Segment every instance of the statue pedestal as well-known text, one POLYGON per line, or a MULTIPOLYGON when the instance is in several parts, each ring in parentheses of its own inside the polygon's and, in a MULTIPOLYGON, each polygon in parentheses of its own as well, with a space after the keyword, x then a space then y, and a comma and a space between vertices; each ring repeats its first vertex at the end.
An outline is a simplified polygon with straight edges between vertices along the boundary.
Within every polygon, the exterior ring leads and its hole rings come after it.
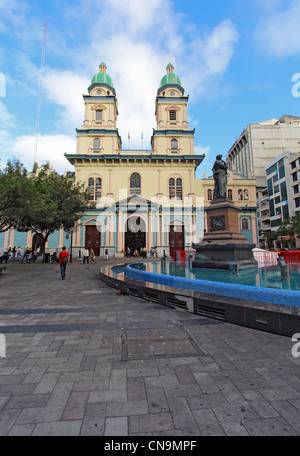
POLYGON ((206 209, 208 230, 204 235, 202 242, 198 244, 193 244, 193 248, 196 249, 196 255, 193 263, 193 267, 200 268, 223 269, 230 269, 239 270, 257 267, 257 263, 253 256, 252 250, 256 244, 250 244, 248 240, 239 230, 239 215, 240 209, 229 200, 225 199, 217 199, 212 201, 210 206, 206 209))

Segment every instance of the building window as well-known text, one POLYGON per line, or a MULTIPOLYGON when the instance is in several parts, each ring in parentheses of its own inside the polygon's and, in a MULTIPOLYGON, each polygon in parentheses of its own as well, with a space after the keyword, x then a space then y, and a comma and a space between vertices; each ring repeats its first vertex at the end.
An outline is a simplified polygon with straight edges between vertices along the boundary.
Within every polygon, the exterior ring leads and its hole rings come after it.
POLYGON ((100 138, 96 138, 94 139, 93 148, 95 150, 100 150, 100 138))
POLYGON ((241 222, 241 226, 242 230, 249 230, 249 220, 247 218, 243 218, 241 222))
POLYGON ((133 194, 140 195, 141 193, 141 178, 139 174, 137 173, 133 173, 130 178, 130 195, 135 195, 133 194))
POLYGON ((95 178, 97 179, 91 178, 89 178, 88 183, 88 191, 90 196, 89 200, 94 201, 101 197, 102 191, 102 182, 101 178, 95 178))
POLYGON ((278 164, 279 168, 279 179, 281 179, 285 177, 285 172, 284 161, 285 160, 281 159, 278 164))
POLYGON ((249 194, 248 189, 245 189, 244 192, 244 200, 248 201, 249 199, 249 194))
POLYGON ((103 111, 101 110, 96 110, 96 121, 102 121, 102 115, 103 111))
POLYGON ((281 183, 280 187, 281 193, 281 197, 282 201, 288 200, 287 199, 287 191, 286 182, 282 182, 284 183, 281 183))
POLYGON ((170 111, 169 112, 169 120, 172 121, 176 121, 176 111, 172 111, 174 110, 170 111))
POLYGON ((177 139, 172 139, 171 142, 171 150, 178 150, 178 143, 177 139))
POLYGON ((285 220, 289 219, 289 209, 288 205, 286 205, 282 207, 282 212, 283 220, 285 220))
POLYGON ((211 202, 212 198, 212 190, 210 189, 208 189, 208 200, 210 200, 211 202))
POLYGON ((238 192, 238 200, 243 200, 243 193, 242 189, 239 189, 238 192))
POLYGON ((174 178, 170 178, 172 179, 169 179, 169 199, 182 200, 183 193, 182 188, 182 180, 181 178, 177 178, 176 181, 174 178))
POLYGON ((233 200, 233 194, 232 189, 228 189, 228 198, 229 200, 233 200))

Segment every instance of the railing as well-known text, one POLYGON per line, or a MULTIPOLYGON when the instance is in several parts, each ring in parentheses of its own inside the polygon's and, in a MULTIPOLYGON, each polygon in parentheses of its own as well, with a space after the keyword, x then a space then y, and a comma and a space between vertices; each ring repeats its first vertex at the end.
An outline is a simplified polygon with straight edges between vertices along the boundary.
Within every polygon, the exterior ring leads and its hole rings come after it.
POLYGON ((258 263, 259 267, 261 265, 277 265, 278 263, 279 252, 273 251, 263 250, 257 249, 253 249, 253 254, 254 258, 258 263))
POLYGON ((280 257, 283 257, 286 263, 289 264, 300 264, 300 250, 282 250, 280 253, 280 257))
POLYGON ((283 257, 287 264, 300 264, 300 250, 289 250, 273 251, 254 249, 253 254, 255 259, 259 265, 277 265, 279 261, 277 261, 279 257, 283 257))

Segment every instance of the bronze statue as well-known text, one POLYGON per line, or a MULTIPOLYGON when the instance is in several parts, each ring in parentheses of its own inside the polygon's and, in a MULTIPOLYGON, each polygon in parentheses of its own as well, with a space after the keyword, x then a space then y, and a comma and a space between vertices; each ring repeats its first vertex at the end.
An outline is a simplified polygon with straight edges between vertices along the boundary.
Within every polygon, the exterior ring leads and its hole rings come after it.
POLYGON ((214 199, 225 198, 227 198, 227 172, 228 168, 226 164, 222 159, 222 155, 217 155, 216 160, 213 166, 212 170, 215 183, 214 190, 214 199))

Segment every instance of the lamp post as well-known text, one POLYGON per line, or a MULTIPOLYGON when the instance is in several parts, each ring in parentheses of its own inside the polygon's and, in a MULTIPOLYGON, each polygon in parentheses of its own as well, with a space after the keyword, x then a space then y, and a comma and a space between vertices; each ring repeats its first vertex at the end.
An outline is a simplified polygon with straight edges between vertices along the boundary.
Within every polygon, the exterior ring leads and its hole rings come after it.
POLYGON ((70 248, 70 263, 72 263, 72 256, 73 240, 73 229, 71 229, 70 232, 71 237, 70 248))
POLYGON ((175 257, 174 259, 176 263, 176 225, 174 225, 174 243, 175 253, 175 257))

